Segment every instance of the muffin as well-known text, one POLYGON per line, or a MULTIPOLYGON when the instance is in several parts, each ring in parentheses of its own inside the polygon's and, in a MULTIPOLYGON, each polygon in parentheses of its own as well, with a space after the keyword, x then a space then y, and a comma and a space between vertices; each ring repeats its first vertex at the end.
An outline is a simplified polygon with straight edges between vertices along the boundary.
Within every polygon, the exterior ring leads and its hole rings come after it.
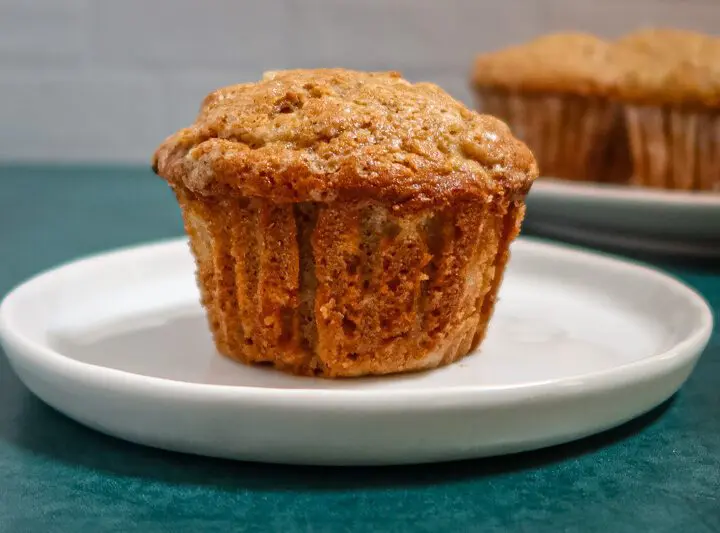
POLYGON ((616 95, 624 106, 633 164, 633 184, 651 187, 686 190, 720 190, 720 39, 688 31, 668 29, 644 29, 618 40, 615 46, 621 59, 622 71, 616 95))
POLYGON ((580 33, 564 33, 544 36, 523 44, 478 56, 473 64, 472 83, 480 109, 507 122, 514 134, 526 143, 534 153, 543 176, 583 181, 602 181, 625 182, 629 176, 629 155, 620 106, 608 98, 617 78, 610 44, 592 35, 580 33))
POLYGON ((532 153, 497 119, 470 111, 433 84, 405 82, 397 73, 367 73, 337 69, 270 72, 259 82, 221 88, 206 97, 194 124, 165 139, 153 156, 153 169, 169 183, 179 203, 197 266, 197 280, 217 350, 242 363, 271 365, 288 373, 331 378, 416 371, 449 364, 473 350, 482 340, 493 310, 511 244, 519 230, 525 209, 524 199, 538 171, 532 153))

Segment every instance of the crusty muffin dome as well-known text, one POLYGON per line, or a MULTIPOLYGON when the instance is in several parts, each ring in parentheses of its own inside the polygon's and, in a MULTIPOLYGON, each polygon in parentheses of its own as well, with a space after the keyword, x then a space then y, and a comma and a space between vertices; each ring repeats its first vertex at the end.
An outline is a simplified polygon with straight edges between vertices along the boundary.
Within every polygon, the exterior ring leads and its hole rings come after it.
POLYGON ((411 84, 395 73, 369 73, 335 69, 270 72, 258 83, 236 85, 216 90, 205 99, 195 123, 168 138, 155 153, 153 167, 162 176, 199 194, 232 193, 281 201, 317 201, 363 197, 416 205, 447 201, 448 197, 484 198, 493 194, 525 194, 538 170, 531 153, 500 120, 470 111, 434 84, 425 83, 411 84))

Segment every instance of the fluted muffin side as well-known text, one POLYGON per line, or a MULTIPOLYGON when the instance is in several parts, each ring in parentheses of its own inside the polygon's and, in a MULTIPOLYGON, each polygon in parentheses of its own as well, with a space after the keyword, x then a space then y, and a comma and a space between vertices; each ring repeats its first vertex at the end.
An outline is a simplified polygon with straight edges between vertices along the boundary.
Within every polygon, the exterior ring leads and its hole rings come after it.
POLYGON ((625 182, 630 173, 630 158, 622 109, 620 105, 605 98, 590 97, 562 94, 520 94, 492 88, 476 88, 476 95, 481 112, 499 117, 505 121, 517 137, 531 146, 539 167, 546 176, 578 181, 625 182))
POLYGON ((629 106, 625 110, 633 159, 634 171, 632 181, 635 185, 664 189, 712 191, 720 191, 720 112, 711 112, 677 107, 629 106))
POLYGON ((365 201, 320 203, 310 202, 282 204, 259 198, 224 198, 197 195, 184 187, 175 187, 197 268, 197 278, 208 320, 218 350, 226 356, 247 363, 270 364, 282 370, 302 375, 345 377, 428 369, 451 363, 473 350, 482 340, 491 317, 511 243, 518 232, 524 213, 524 203, 516 198, 489 203, 465 202, 449 207, 399 213, 379 203, 365 201))

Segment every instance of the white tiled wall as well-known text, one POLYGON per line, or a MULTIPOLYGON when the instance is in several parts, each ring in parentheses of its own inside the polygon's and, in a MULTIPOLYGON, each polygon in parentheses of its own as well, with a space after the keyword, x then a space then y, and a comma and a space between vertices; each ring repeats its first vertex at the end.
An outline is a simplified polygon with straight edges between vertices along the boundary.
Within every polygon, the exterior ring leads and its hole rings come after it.
POLYGON ((473 55, 478 51, 498 47, 551 30, 579 29, 611 37, 645 24, 672 25, 715 33, 720 32, 720 0, 211 0, 0 0, 0 159, 18 161, 114 161, 146 163, 155 145, 167 134, 191 121, 202 97, 217 86, 258 78, 263 70, 292 67, 340 66, 363 69, 397 69, 410 79, 434 81, 470 105, 466 78, 473 55))

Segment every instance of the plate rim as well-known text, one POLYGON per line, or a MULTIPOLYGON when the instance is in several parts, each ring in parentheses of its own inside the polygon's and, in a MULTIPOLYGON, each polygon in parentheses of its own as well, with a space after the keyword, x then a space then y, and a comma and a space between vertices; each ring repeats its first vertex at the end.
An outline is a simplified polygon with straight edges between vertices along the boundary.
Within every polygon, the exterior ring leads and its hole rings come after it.
POLYGON ((127 391, 128 387, 144 395, 157 398, 181 395, 190 400, 252 402, 259 405, 308 406, 317 407, 317 399, 331 400, 330 407, 376 408, 385 411, 393 407, 408 410, 427 410, 428 406, 411 400, 432 396, 434 409, 449 405, 480 405, 488 407, 526 402, 540 396, 558 398, 570 396, 579 389, 585 394, 628 385, 667 374, 686 366, 693 367, 708 343, 714 326, 713 312, 705 298, 693 288, 674 276, 636 261, 622 259, 607 253, 590 251, 575 246, 552 243, 528 237, 519 237, 514 244, 579 262, 599 262, 608 267, 647 275, 682 295, 701 312, 701 319, 686 337, 666 351, 604 370, 576 376, 513 385, 485 386, 464 385, 417 389, 297 389, 192 383, 134 373, 79 361, 67 356, 47 345, 29 338, 13 327, 12 314, 13 302, 35 286, 48 282, 62 270, 92 267, 94 263, 117 260, 122 256, 139 253, 169 253, 180 246, 187 247, 187 239, 183 237, 121 247, 69 261, 34 275, 11 290, 0 303, 0 338, 12 366, 28 361, 32 365, 62 376, 66 379, 84 379, 96 384, 101 381, 107 389, 127 391))
POLYGON ((704 206, 720 208, 720 192, 686 191, 645 188, 634 186, 604 183, 564 180, 550 176, 541 176, 533 184, 529 195, 551 195, 556 198, 568 199, 580 197, 597 201, 609 201, 614 203, 635 204, 647 204, 671 206, 704 206))
POLYGON ((567 221, 543 220, 534 220, 527 223, 527 229, 539 235, 562 240, 572 246, 572 242, 583 243, 585 248, 594 246, 609 249, 613 249, 651 254, 658 258, 676 256, 691 258, 705 259, 720 258, 720 250, 713 247, 718 241, 670 239, 664 240, 643 234, 639 235, 633 234, 623 235, 619 231, 598 229, 593 226, 580 225, 570 226, 567 221))

